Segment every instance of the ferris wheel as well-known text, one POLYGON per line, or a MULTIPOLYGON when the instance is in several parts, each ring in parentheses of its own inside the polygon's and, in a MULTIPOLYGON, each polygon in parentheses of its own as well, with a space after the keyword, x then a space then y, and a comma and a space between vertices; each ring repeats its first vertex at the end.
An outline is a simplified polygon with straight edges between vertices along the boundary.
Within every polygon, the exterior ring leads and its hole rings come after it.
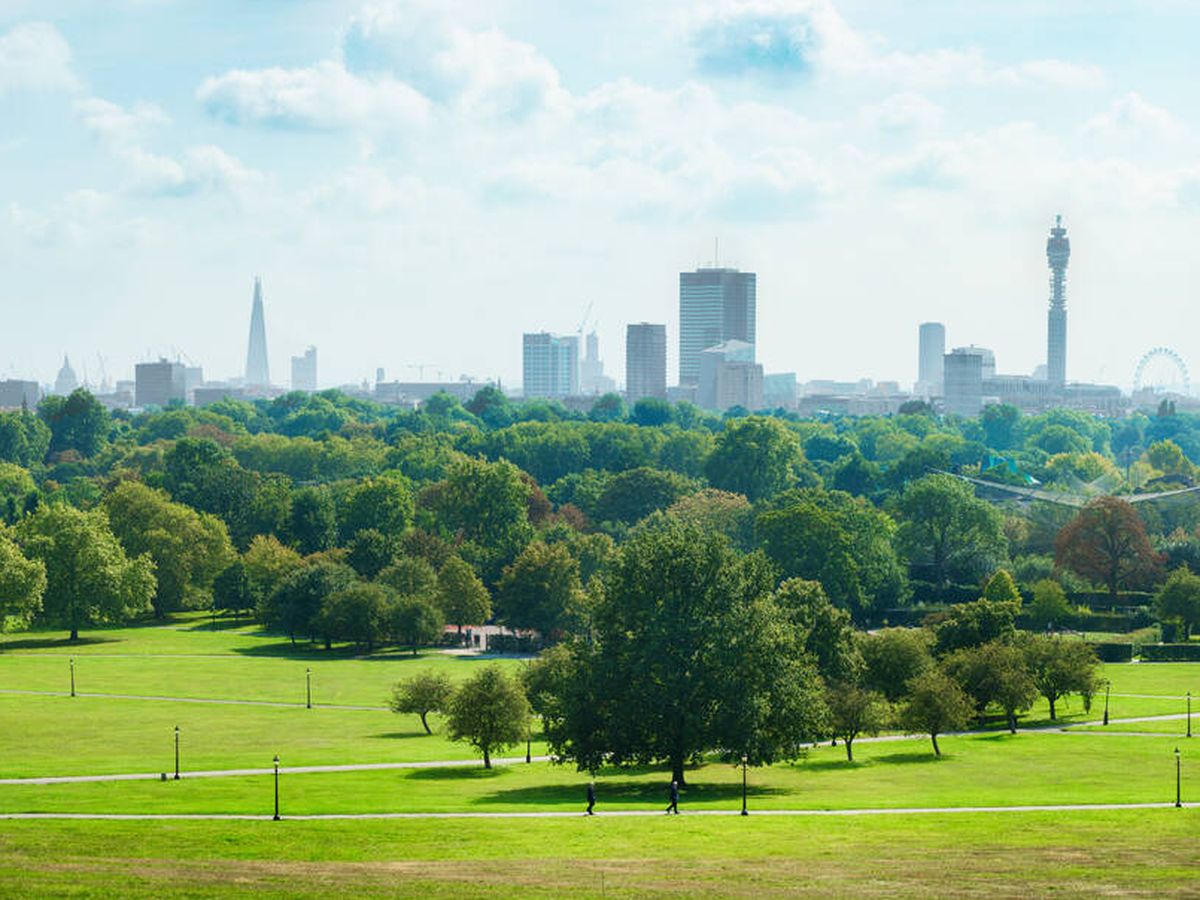
POLYGON ((1143 390, 1166 391, 1190 395, 1190 379, 1187 366, 1183 358, 1175 351, 1168 347, 1160 346, 1152 349, 1142 356, 1135 369, 1133 381, 1133 390, 1135 394, 1143 390), (1172 376, 1163 374, 1173 369, 1174 380, 1167 380, 1172 376))

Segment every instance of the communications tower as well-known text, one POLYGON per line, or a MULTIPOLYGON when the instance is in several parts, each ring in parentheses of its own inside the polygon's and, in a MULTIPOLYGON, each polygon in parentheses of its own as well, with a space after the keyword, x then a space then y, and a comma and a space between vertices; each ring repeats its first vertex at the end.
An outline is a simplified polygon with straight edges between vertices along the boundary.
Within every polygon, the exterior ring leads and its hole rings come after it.
POLYGON ((1047 241, 1046 254, 1051 273, 1048 324, 1047 378, 1053 390, 1062 390, 1066 382, 1066 334, 1067 330, 1066 301, 1066 271, 1070 255, 1070 242, 1062 225, 1062 216, 1058 214, 1047 241))

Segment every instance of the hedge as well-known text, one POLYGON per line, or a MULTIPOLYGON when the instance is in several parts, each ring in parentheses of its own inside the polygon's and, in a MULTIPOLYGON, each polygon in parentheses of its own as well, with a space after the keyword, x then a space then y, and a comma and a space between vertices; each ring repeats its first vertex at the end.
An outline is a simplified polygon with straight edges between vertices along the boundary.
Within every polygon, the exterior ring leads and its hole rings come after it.
POLYGON ((1129 662, 1133 660, 1135 645, 1127 642, 1098 642, 1089 644, 1100 661, 1110 663, 1129 662))
POLYGON ((1141 660, 1148 662, 1167 662, 1171 661, 1194 662, 1200 662, 1200 643, 1194 643, 1156 644, 1148 644, 1141 647, 1141 660))

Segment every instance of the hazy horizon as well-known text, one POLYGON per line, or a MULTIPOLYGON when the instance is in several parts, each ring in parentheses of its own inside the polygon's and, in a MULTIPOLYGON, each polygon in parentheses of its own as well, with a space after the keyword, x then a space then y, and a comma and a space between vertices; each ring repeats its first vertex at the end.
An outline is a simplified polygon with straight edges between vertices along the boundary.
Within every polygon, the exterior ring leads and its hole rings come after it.
POLYGON ((676 381, 679 271, 710 263, 719 237, 721 263, 758 273, 758 356, 767 371, 817 378, 896 380, 908 388, 916 376, 918 323, 945 322, 948 348, 973 343, 994 349, 1000 373, 1027 374, 1046 359, 1047 230, 1060 212, 1073 244, 1067 286, 1069 379, 1129 385, 1138 358, 1159 344, 1200 360, 1200 340, 1186 329, 1199 278, 1191 237, 1200 215, 1199 102, 1189 88, 1200 9, 1186 3, 918 3, 809 0, 572 4, 570 9, 528 2, 234 2, 10 0, 0 12, 0 251, 8 323, 0 340, 0 376, 52 382, 64 353, 95 381, 102 352, 110 378, 130 377, 135 361, 183 352, 215 380, 242 374, 255 275, 262 275, 271 373, 286 385, 289 357, 317 345, 322 386, 372 379, 377 366, 400 381, 469 375, 520 384, 522 331, 575 332, 590 302, 608 375, 624 380, 624 325, 641 320, 667 323, 670 382, 676 381))

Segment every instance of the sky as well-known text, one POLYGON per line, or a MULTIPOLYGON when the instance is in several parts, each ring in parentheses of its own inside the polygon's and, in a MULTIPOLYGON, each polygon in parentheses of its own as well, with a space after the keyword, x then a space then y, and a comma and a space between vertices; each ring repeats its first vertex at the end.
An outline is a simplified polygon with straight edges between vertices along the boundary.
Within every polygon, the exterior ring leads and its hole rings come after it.
POLYGON ((678 272, 715 260, 758 273, 758 356, 768 373, 795 371, 800 378, 915 380, 919 322, 944 321, 949 344, 992 347, 1000 373, 1027 374, 1044 361, 1048 276, 1043 247, 1055 214, 1062 214, 1073 245, 1068 280, 1068 379, 1129 385, 1139 356, 1161 344, 1199 362, 1200 95, 1195 92, 1200 5, 1180 0, 1006 0, 610 0, 604 3, 519 0, 2 0, 0 17, 0 375, 51 382, 65 352, 80 375, 130 378, 135 362, 167 355, 200 363, 211 380, 242 373, 255 275, 262 276, 272 379, 286 385, 289 357, 317 345, 322 387, 375 378, 493 378, 518 386, 522 331, 597 329, 607 372, 622 381, 626 323, 666 322, 672 381, 678 341, 678 272))

